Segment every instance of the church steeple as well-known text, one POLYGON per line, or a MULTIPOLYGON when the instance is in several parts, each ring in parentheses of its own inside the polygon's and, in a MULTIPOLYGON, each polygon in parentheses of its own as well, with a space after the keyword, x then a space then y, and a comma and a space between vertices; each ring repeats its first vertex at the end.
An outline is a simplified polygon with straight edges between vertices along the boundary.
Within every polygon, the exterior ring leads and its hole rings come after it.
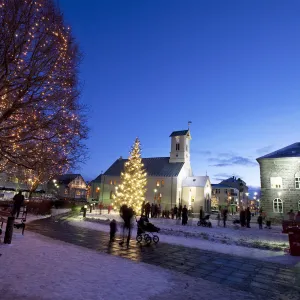
POLYGON ((187 162, 190 163, 190 144, 191 136, 189 128, 188 130, 175 131, 171 133, 170 138, 171 136, 171 147, 170 158, 169 162, 172 163, 183 162, 183 163, 187 162))

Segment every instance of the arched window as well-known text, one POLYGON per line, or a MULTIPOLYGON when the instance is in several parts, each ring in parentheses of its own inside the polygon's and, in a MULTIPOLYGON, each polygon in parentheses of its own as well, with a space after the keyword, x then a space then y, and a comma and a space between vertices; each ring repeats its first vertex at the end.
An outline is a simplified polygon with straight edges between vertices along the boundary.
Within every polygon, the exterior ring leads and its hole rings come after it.
POLYGON ((281 199, 277 198, 273 200, 273 212, 276 213, 282 213, 283 211, 283 204, 281 199))
POLYGON ((110 194, 110 199, 113 199, 113 191, 111 191, 110 194))
POLYGON ((297 172, 295 175, 295 189, 300 189, 300 172, 297 172))
POLYGON ((156 185, 158 188, 160 186, 160 182, 161 181, 157 180, 156 185))

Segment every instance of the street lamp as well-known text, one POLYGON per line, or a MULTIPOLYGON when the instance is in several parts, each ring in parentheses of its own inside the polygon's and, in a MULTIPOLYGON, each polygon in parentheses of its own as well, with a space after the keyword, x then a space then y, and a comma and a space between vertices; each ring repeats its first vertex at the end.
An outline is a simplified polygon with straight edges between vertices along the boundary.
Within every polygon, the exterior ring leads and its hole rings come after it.
POLYGON ((249 193, 248 192, 244 194, 247 196, 247 208, 248 206, 248 199, 249 193))

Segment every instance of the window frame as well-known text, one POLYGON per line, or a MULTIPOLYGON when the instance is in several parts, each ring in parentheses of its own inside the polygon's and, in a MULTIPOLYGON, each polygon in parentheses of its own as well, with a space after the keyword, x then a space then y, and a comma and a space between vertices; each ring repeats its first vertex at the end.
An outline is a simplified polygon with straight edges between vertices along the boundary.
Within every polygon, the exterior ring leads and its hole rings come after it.
POLYGON ((282 183, 282 177, 278 176, 274 177, 270 177, 270 181, 271 189, 282 189, 283 184, 282 183), (275 178, 278 179, 280 178, 281 182, 280 184, 274 183, 276 184, 272 184, 272 179, 275 180, 275 178))
POLYGON ((273 213, 283 213, 283 203, 282 199, 278 198, 275 198, 273 201, 273 213), (281 204, 281 208, 280 210, 280 206, 281 204), (275 207, 276 204, 276 209, 275 207))
POLYGON ((295 189, 300 189, 300 177, 298 174, 296 178, 295 176, 295 189), (298 183, 298 188, 297 186, 298 183))

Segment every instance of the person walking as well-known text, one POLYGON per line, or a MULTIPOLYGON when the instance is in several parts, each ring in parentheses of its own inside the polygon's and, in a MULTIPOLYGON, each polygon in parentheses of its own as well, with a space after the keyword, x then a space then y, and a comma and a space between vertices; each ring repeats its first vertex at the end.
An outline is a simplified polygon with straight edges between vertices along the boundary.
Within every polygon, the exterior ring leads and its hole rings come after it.
POLYGON ((227 208, 225 208, 223 212, 223 221, 224 229, 226 226, 226 224, 228 212, 227 208))
POLYGON ((151 211, 151 207, 149 202, 148 201, 145 205, 145 214, 148 219, 149 219, 150 211, 151 211))
POLYGON ((188 211, 185 204, 184 207, 182 210, 182 225, 186 225, 188 220, 188 211))
POLYGON ((246 223, 246 213, 244 209, 242 209, 240 213, 240 221, 241 227, 245 227, 246 223))
POLYGON ((180 221, 182 213, 182 209, 183 209, 181 204, 179 205, 178 214, 178 218, 180 221))
POLYGON ((250 228, 251 214, 250 209, 248 206, 246 212, 247 227, 248 228, 250 228))
POLYGON ((115 235, 117 231, 117 224, 115 219, 113 219, 110 223, 110 243, 112 243, 115 239, 115 235))
POLYGON ((175 204, 173 211, 173 213, 175 217, 175 219, 177 219, 178 209, 176 205, 175 204))
POLYGON ((131 221, 134 214, 132 208, 131 208, 126 205, 122 205, 120 209, 120 215, 124 222, 123 227, 123 232, 122 241, 118 244, 123 245, 124 243, 126 232, 127 230, 127 248, 129 245, 131 234, 131 221))
POLYGON ((259 229, 263 229, 263 218, 261 214, 260 214, 257 220, 259 225, 259 229))
POLYGON ((14 203, 13 205, 12 216, 15 216, 17 214, 16 218, 20 217, 19 216, 21 207, 24 205, 24 196, 23 196, 21 191, 19 191, 18 194, 16 194, 13 198, 14 203))
POLYGON ((200 220, 204 218, 203 208, 201 205, 200 210, 200 217, 199 215, 200 220))

